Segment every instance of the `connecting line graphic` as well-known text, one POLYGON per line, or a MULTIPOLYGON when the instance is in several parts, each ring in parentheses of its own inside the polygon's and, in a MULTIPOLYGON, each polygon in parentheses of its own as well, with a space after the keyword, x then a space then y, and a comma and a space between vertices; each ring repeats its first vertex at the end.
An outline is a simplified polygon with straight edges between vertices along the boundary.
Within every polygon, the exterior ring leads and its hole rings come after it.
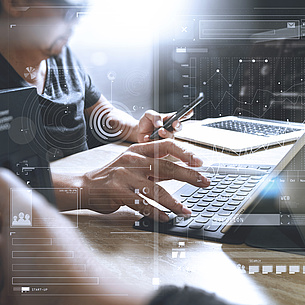
MULTIPOLYGON (((292 104, 296 104, 301 102, 305 106, 305 101, 302 101, 305 95, 305 94, 290 92, 295 88, 304 84, 304 82, 302 81, 292 85, 287 89, 278 93, 271 92, 270 90, 261 89, 257 89, 251 101, 247 102, 250 105, 254 104, 257 100, 256 96, 260 93, 263 92, 267 93, 275 97, 281 97, 283 98, 282 102, 288 102, 292 104), (291 97, 285 96, 285 94, 295 95, 295 99, 292 100, 291 97)), ((267 59, 239 59, 239 62, 235 72, 232 80, 230 81, 222 74, 220 69, 218 67, 214 74, 206 81, 202 83, 204 86, 208 85, 215 77, 219 77, 223 79, 226 84, 231 88, 236 80, 239 71, 242 63, 257 63, 262 62, 267 63, 270 61, 267 59)), ((223 101, 226 98, 227 94, 235 101, 241 104, 246 103, 237 99, 229 92, 225 91, 222 98, 216 106, 210 101, 215 111, 223 101)))
MULTIPOLYGON (((211 100, 206 103, 203 104, 200 108, 209 104, 211 104, 215 111, 218 107, 219 107, 226 97, 228 95, 235 101, 240 104, 244 104, 246 103, 243 101, 241 101, 234 97, 230 92, 226 91, 225 91, 223 96, 219 102, 215 105, 214 104, 211 100)), ((250 102, 246 102, 249 105, 253 105, 256 101, 257 103, 257 95, 262 92, 268 93, 275 97, 280 97, 284 94, 282 93, 290 93, 287 91, 279 93, 274 93, 269 90, 263 89, 257 89, 251 101, 250 102)), ((300 98, 301 99, 303 97, 300 93, 297 97, 295 102, 290 99, 287 97, 286 97, 282 100, 283 104, 284 102, 288 102, 292 104, 293 105, 297 104, 300 98)), ((305 105, 305 101, 301 103, 304 105, 305 105)), ((297 84, 293 86, 300 85, 298 84, 297 84)), ((289 88, 289 90, 293 87, 292 85, 292 87, 289 88)), ((267 108, 266 111, 268 110, 267 108)))
POLYGON ((220 71, 220 69, 216 69, 215 73, 210 77, 207 81, 203 82, 203 85, 207 85, 216 75, 218 75, 230 86, 228 87, 232 87, 237 75, 240 68, 241 63, 239 63, 238 68, 237 66, 236 71, 233 78, 231 82, 228 81, 220 71))
POLYGON ((229 81, 220 71, 220 69, 216 69, 215 73, 210 77, 207 81, 203 82, 203 85, 207 85, 216 75, 218 75, 230 86, 228 87, 232 87, 234 83, 240 69, 240 65, 241 67, 242 63, 246 63, 253 62, 251 63, 263 62, 267 63, 270 61, 267 59, 263 59, 259 60, 255 59, 251 59, 247 60, 243 59, 239 59, 239 63, 234 74, 232 81, 229 81))

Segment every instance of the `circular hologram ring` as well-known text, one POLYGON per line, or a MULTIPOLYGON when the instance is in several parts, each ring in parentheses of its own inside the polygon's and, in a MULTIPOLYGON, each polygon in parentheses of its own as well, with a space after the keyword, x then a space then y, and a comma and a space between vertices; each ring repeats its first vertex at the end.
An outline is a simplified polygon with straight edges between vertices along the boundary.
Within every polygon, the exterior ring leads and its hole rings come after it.
POLYGON ((10 126, 8 133, 11 139, 16 143, 20 145, 29 144, 35 138, 36 132, 36 128, 34 122, 28 118, 24 117, 17 117, 11 121, 10 126))
MULTIPOLYGON (((92 112, 89 119, 89 126, 94 136, 101 142, 106 141, 115 141, 120 140, 124 141, 130 136, 131 130, 127 130, 125 126, 120 122, 114 121, 109 114, 110 109, 103 106, 97 106, 92 112)), ((123 104, 119 102, 113 102, 112 105, 116 108, 122 110, 127 113, 131 115, 131 111, 123 104)))
POLYGON ((150 80, 147 72, 138 70, 135 70, 130 72, 127 76, 124 84, 126 92, 133 96, 137 96, 136 97, 140 96, 144 94, 149 94, 150 90, 150 85, 151 81, 150 80))

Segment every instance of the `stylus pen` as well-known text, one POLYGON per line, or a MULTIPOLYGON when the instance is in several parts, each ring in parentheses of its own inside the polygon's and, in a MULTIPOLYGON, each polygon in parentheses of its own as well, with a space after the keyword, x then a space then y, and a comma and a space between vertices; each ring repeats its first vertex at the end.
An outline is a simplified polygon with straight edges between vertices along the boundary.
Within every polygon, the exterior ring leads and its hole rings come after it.
POLYGON ((255 175, 262 176, 268 174, 268 172, 262 170, 251 168, 244 168, 228 167, 224 167, 212 166, 208 167, 201 166, 203 167, 187 167, 196 171, 203 172, 213 173, 218 174, 226 174, 245 175, 255 175))

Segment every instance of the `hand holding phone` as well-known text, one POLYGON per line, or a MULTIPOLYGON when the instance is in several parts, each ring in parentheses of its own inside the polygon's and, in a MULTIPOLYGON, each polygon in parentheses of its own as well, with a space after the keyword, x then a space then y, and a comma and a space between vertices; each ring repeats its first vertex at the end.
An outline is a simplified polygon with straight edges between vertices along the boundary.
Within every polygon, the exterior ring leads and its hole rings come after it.
POLYGON ((164 122, 163 126, 156 129, 154 131, 150 136, 150 138, 151 140, 160 138, 158 132, 160 128, 163 128, 167 130, 170 130, 171 127, 173 122, 180 119, 181 118, 187 113, 194 108, 204 100, 204 94, 201 92, 197 98, 189 104, 185 105, 184 105, 172 116, 169 119, 164 122))

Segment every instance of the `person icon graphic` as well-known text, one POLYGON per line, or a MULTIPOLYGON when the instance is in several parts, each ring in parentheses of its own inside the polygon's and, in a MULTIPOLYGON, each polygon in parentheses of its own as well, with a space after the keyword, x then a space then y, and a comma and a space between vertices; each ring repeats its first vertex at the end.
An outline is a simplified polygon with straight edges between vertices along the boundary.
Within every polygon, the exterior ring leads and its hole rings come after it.
POLYGON ((30 216, 29 214, 25 214, 25 218, 24 225, 31 225, 30 216))
POLYGON ((23 225, 25 220, 24 219, 24 213, 22 212, 20 212, 18 216, 19 216, 18 223, 18 225, 23 225))
POLYGON ((13 216, 13 220, 12 225, 15 226, 13 225, 18 225, 17 218, 17 216, 13 216))

